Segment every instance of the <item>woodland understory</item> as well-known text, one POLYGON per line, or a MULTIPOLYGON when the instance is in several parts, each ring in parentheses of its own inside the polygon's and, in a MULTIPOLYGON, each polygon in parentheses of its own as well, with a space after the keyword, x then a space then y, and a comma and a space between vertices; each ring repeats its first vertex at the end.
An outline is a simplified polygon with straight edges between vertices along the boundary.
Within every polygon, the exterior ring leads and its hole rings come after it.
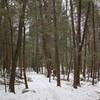
POLYGON ((34 72, 43 74, 47 77, 49 82, 51 82, 52 78, 56 79, 56 86, 61 87, 62 78, 60 77, 63 75, 67 76, 63 80, 70 81, 70 74, 74 74, 73 75, 72 87, 76 89, 81 86, 80 81, 86 82, 89 81, 93 86, 100 81, 100 0, 0 0, 0 76, 5 82, 0 81, 0 85, 1 84, 5 86, 5 92, 9 86, 9 92, 16 93, 15 89, 16 83, 16 79, 24 80, 25 88, 28 89, 29 87, 27 80, 27 71, 30 70, 34 72))

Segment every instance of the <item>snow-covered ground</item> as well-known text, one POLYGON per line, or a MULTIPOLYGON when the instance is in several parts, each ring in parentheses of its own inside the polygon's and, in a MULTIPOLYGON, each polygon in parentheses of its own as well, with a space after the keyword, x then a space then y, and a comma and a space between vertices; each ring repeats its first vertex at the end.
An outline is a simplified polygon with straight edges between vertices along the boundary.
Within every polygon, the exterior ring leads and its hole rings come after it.
POLYGON ((72 86, 72 82, 70 81, 71 82, 63 81, 61 82, 62 87, 57 87, 56 85, 56 81, 54 80, 51 81, 51 83, 49 83, 47 78, 43 75, 34 73, 35 72, 31 72, 29 73, 28 71, 27 76, 29 77, 34 81, 28 82, 29 88, 30 91, 25 93, 22 93, 22 92, 24 88, 24 84, 16 85, 16 94, 10 93, 9 92, 5 93, 4 90, 4 86, 1 86, 0 84, 0 100, 100 100, 100 83, 99 83, 94 86, 90 85, 92 84, 88 82, 81 82, 81 87, 77 88, 79 89, 74 89, 72 86))

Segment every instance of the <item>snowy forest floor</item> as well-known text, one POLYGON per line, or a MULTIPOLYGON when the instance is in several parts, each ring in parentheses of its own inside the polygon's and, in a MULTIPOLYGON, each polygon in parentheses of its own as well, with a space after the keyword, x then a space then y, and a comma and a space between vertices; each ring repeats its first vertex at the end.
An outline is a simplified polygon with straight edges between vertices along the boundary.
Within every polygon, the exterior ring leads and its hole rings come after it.
POLYGON ((56 85, 56 81, 55 80, 51 80, 51 83, 48 82, 48 77, 47 79, 44 75, 38 74, 37 74, 34 72, 27 72, 27 76, 32 80, 30 81, 28 81, 29 89, 29 91, 24 93, 22 93, 22 92, 24 88, 24 84, 22 84, 16 85, 16 94, 10 93, 9 92, 5 93, 4 85, 0 85, 0 100, 100 100, 100 82, 93 86, 92 86, 90 82, 85 82, 81 81, 81 87, 78 87, 78 89, 74 89, 72 86, 72 77, 71 79, 72 75, 70 78, 71 80, 69 82, 62 80, 61 83, 61 87, 57 87, 56 85))

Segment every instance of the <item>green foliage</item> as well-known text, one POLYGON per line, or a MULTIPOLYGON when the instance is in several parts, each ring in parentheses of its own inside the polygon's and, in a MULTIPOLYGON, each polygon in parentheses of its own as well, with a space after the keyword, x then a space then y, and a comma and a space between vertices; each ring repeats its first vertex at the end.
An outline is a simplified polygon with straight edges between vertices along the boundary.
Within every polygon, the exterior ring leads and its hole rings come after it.
POLYGON ((7 9, 4 8, 0 8, 0 16, 5 16, 7 13, 7 9))

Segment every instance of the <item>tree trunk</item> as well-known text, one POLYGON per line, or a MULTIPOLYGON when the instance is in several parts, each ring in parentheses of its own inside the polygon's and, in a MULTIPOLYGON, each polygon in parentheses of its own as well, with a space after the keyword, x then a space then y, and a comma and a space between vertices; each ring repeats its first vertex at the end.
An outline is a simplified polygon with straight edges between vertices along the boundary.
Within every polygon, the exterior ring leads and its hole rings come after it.
POLYGON ((26 5, 26 1, 27 0, 23 1, 23 5, 21 14, 19 22, 19 28, 18 33, 18 37, 16 49, 14 55, 12 63, 12 66, 10 78, 9 88, 10 92, 11 92, 15 93, 15 89, 14 85, 15 87, 15 82, 16 70, 18 57, 21 49, 22 37, 22 30, 24 26, 24 22, 25 12, 26 5))
POLYGON ((95 28, 95 14, 94 3, 92 1, 92 16, 93 28, 93 74, 92 85, 94 85, 94 79, 96 78, 96 74, 95 76, 96 72, 95 74, 96 70, 96 41, 95 28))
POLYGON ((25 30, 26 32, 25 27, 24 25, 24 31, 23 44, 23 69, 24 75, 25 87, 27 90, 28 86, 26 74, 26 62, 25 49, 25 43, 26 45, 25 40, 26 40, 25 37, 26 39, 25 30))
POLYGON ((53 16, 54 30, 54 38, 55 52, 55 67, 57 71, 57 86, 61 86, 60 79, 60 64, 59 57, 58 44, 58 39, 57 28, 57 24, 56 11, 56 5, 55 7, 56 0, 52 0, 53 6, 53 16))

